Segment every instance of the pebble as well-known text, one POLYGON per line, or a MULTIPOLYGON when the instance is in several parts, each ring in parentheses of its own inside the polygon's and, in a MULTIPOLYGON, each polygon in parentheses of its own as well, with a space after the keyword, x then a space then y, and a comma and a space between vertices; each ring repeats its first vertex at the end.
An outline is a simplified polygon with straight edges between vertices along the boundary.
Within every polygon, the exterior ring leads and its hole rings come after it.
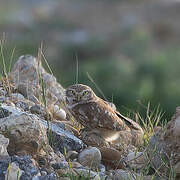
POLYGON ((54 105, 53 108, 53 112, 56 119, 65 120, 66 120, 66 113, 61 107, 60 109, 58 105, 54 105))
POLYGON ((8 110, 1 107, 0 108, 0 118, 4 118, 9 116, 9 115, 12 113, 8 111, 8 110))
POLYGON ((83 151, 79 153, 78 159, 79 163, 83 165, 83 166, 87 166, 91 168, 91 167, 93 168, 97 168, 99 165, 101 161, 101 153, 99 149, 95 147, 89 147, 83 150, 83 151))

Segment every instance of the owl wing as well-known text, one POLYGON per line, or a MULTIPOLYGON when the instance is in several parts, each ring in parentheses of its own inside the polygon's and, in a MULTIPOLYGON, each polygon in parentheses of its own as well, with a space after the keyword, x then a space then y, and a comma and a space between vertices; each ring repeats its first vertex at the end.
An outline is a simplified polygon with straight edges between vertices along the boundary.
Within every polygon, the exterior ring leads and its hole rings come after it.
POLYGON ((120 112, 116 111, 115 112, 119 118, 123 119, 125 123, 127 126, 136 130, 138 130, 142 128, 134 121, 127 117, 123 116, 120 112))
MULTIPOLYGON (((136 130, 140 130, 141 128, 136 122, 127 117, 126 117, 119 112, 115 110, 112 108, 113 109, 115 114, 122 120, 123 120, 126 125, 130 128, 132 128, 136 130)), ((104 103, 107 103, 105 104, 109 105, 109 102, 108 104, 105 100, 104 103)))
POLYGON ((124 119, 119 117, 114 109, 105 101, 100 98, 97 98, 97 101, 93 102, 92 101, 93 107, 96 107, 97 112, 94 112, 94 114, 97 118, 98 120, 96 124, 96 127, 109 129, 110 130, 114 130, 118 131, 121 130, 125 130, 129 129, 129 128, 125 122, 124 119))

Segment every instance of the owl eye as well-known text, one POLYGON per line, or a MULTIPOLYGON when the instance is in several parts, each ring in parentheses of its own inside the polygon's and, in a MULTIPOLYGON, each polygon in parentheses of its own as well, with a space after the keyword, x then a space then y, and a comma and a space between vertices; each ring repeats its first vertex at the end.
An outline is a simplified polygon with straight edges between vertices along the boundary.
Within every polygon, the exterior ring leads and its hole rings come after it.
POLYGON ((69 92, 70 94, 75 95, 75 92, 73 90, 69 90, 69 92))
POLYGON ((83 94, 83 96, 86 95, 90 94, 89 93, 89 91, 84 91, 83 94))

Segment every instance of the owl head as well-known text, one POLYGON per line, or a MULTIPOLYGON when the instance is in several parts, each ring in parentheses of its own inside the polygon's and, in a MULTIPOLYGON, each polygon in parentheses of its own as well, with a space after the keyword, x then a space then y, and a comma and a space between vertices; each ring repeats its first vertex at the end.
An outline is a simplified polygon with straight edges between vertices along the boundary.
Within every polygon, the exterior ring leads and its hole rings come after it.
POLYGON ((96 96, 95 94, 90 87, 87 86, 82 84, 76 84, 69 86, 66 90, 66 100, 67 104, 73 104, 71 105, 78 103, 82 103, 80 104, 86 103, 94 99, 96 96))

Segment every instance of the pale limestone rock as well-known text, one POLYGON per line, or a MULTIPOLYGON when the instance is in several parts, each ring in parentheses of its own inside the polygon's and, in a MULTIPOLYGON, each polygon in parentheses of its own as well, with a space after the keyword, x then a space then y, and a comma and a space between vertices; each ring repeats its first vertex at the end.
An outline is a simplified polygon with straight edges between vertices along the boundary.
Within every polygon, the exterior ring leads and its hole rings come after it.
POLYGON ((33 155, 37 153, 43 148, 45 147, 48 141, 46 133, 46 130, 44 126, 38 118, 37 116, 21 112, 18 108, 15 108, 7 106, 1 105, 4 107, 2 108, 7 108, 11 113, 8 117, 2 118, 0 118, 0 129, 2 133, 3 134, 10 139, 8 148, 10 155, 20 153, 25 154, 29 154, 33 155))
POLYGON ((47 103, 49 104, 56 103, 53 101, 57 101, 57 100, 61 102, 64 98, 64 89, 61 85, 57 83, 56 78, 52 75, 46 72, 42 66, 40 61, 39 61, 34 57, 30 55, 26 55, 19 57, 18 61, 15 63, 9 75, 9 77, 11 80, 15 85, 19 92, 29 99, 28 97, 32 97, 34 96, 39 99, 40 96, 41 98, 41 92, 42 84, 39 83, 41 79, 42 78, 46 88, 47 94, 47 103), (50 98, 54 96, 58 99, 50 98), (51 97, 48 93, 52 94, 52 96, 51 97))
POLYGON ((91 168, 97 168, 99 165, 101 161, 101 153, 99 149, 95 147, 89 147, 83 150, 83 151, 79 153, 78 159, 79 163, 83 165, 83 166, 87 166, 91 168))
POLYGON ((9 166, 5 176, 5 180, 16 180, 20 179, 20 175, 21 176, 23 172, 16 164, 17 163, 12 162, 14 163, 9 164, 9 166))
POLYGON ((9 143, 9 139, 4 137, 1 133, 0 135, 0 156, 4 156, 8 155, 7 148, 7 147, 9 143))
POLYGON ((70 120, 74 119, 67 108, 66 109, 65 100, 65 89, 57 82, 55 77, 51 74, 47 73, 42 66, 40 61, 39 61, 34 57, 30 55, 25 55, 20 57, 19 57, 18 61, 14 64, 13 68, 9 75, 9 78, 12 83, 14 83, 15 87, 18 91, 20 93, 25 97, 30 100, 37 104, 39 104, 43 103, 42 94, 43 88, 42 90, 43 85, 45 89, 45 95, 47 107, 48 109, 53 105, 57 105, 63 109, 66 113, 66 115, 61 109, 59 113, 58 111, 58 116, 64 118, 62 119, 70 120), (39 82, 44 82, 42 83, 39 82))
POLYGON ((53 108, 53 117, 58 120, 66 120, 66 113, 61 107, 60 109, 58 105, 54 105, 53 108))
POLYGON ((180 170, 179 172, 180 166, 180 158, 179 154, 180 150, 180 107, 177 107, 176 112, 171 121, 168 122, 167 126, 163 129, 160 130, 151 138, 149 146, 147 149, 147 154, 151 163, 152 167, 159 170, 159 172, 165 175, 169 175, 169 169, 170 169, 174 168, 178 177, 180 174, 180 170))

